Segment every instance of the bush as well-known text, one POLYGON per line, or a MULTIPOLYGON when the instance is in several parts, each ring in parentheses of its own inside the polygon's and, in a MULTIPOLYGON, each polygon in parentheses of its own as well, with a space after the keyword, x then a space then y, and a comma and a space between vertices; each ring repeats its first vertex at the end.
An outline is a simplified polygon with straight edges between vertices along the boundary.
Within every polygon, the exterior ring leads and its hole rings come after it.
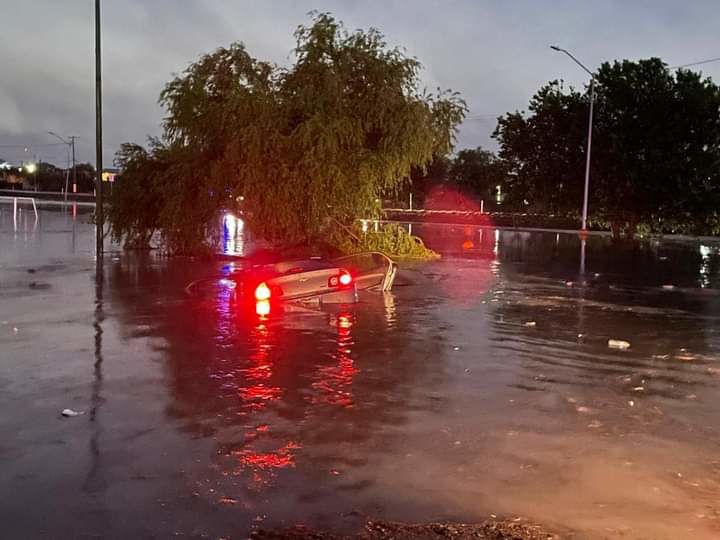
POLYGON ((393 223, 384 223, 379 226, 377 233, 373 227, 364 232, 358 225, 338 232, 333 239, 340 250, 347 254, 369 251, 378 251, 397 259, 409 259, 432 260, 440 258, 439 254, 426 247, 420 238, 410 234, 400 225, 393 223))

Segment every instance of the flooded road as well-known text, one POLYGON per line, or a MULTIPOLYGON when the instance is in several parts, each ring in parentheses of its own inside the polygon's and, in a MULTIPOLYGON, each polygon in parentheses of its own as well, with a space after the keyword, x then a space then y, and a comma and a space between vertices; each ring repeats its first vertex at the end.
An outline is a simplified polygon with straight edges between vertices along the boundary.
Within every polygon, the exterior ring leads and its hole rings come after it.
POLYGON ((236 306, 225 277, 236 263, 211 263, 111 251, 106 257, 102 284, 95 286, 94 231, 86 213, 44 209, 37 224, 26 218, 15 231, 7 206, 0 206, 0 514, 7 537, 245 537, 251 529, 296 525, 350 532, 368 519, 481 521, 491 516, 539 522, 552 531, 573 531, 576 538, 717 538, 720 534, 720 258, 717 245, 697 242, 647 242, 633 248, 613 245, 603 236, 588 239, 585 275, 579 275, 580 243, 574 236, 440 226, 413 227, 428 245, 445 253, 441 262, 404 265, 392 294, 364 293, 356 306, 331 310, 306 308, 261 316, 236 306), (184 286, 195 280, 204 279, 203 294, 187 296, 184 286), (629 342, 626 350, 608 348, 609 339, 629 342), (84 414, 68 419, 59 415, 66 407, 84 414))

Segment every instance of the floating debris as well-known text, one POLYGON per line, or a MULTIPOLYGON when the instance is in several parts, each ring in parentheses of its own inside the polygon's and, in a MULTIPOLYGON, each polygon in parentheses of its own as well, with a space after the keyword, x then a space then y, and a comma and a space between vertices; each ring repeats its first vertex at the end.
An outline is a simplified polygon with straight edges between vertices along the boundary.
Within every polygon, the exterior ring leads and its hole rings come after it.
POLYGON ((84 414, 84 411, 76 411, 72 409, 66 408, 60 414, 64 417, 75 417, 84 414))
POLYGON ((526 323, 525 321, 525 326, 528 327, 534 327, 536 326, 536 322, 534 321, 527 321, 526 323))
POLYGON ((622 350, 626 350, 626 349, 630 348, 631 344, 629 342, 622 340, 609 339, 608 342, 608 347, 610 348, 622 350))
POLYGON ((667 284, 662 286, 662 289, 667 290, 672 290, 676 287, 675 286, 671 284, 667 284))

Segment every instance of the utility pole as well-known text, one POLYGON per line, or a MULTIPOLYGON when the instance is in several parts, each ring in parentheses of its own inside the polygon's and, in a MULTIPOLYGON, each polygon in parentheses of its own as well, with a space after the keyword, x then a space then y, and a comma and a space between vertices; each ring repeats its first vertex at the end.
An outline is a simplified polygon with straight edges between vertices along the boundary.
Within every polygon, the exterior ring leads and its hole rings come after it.
POLYGON ((96 251, 97 269, 98 273, 102 273, 103 241, 104 220, 103 211, 102 172, 102 83, 101 60, 101 27, 100 0, 95 0, 95 72, 96 94, 96 205, 96 251))
MULTIPOLYGON (((75 144, 76 136, 70 136, 71 145, 72 153, 72 160, 73 182, 73 193, 77 193, 77 182, 76 165, 75 148, 75 144)), ((66 194, 67 192, 67 185, 66 187, 66 194)))
MULTIPOLYGON (((75 136, 68 136, 69 141, 65 139, 56 133, 51 131, 48 131, 49 134, 55 137, 68 146, 69 151, 72 155, 73 186, 73 193, 77 193, 76 159, 75 161, 75 140, 79 137, 75 136)), ((68 184, 66 174, 65 196, 65 200, 67 200, 68 184)))

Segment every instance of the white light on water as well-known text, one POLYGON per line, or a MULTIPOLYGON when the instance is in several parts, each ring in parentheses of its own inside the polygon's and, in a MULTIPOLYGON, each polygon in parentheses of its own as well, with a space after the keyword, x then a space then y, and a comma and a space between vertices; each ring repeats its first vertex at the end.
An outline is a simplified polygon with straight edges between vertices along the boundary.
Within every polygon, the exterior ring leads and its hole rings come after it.
POLYGON ((230 213, 226 213, 224 217, 224 224, 230 234, 234 235, 243 230, 244 222, 239 218, 230 213))
POLYGON ((699 252, 702 258, 699 274, 699 283, 701 288, 705 288, 710 286, 710 256, 713 251, 711 247, 702 244, 699 248, 699 252))
POLYGON ((230 213, 226 213, 223 217, 223 252, 227 254, 242 254, 244 248, 243 233, 244 224, 243 220, 230 213))

